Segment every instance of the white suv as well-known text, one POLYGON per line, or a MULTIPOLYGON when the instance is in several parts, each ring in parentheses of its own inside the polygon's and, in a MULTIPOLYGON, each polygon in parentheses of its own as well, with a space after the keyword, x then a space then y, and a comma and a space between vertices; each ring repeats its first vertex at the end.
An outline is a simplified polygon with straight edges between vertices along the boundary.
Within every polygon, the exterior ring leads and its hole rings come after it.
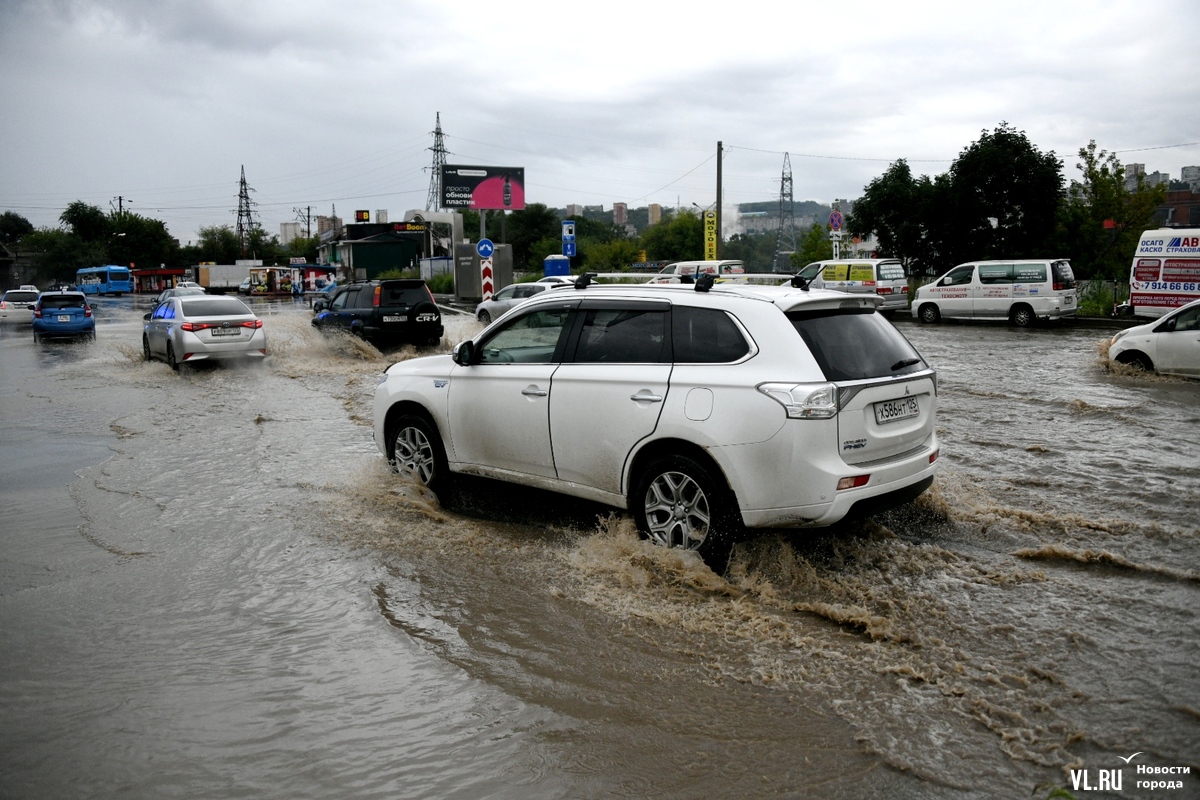
POLYGON ((719 563, 742 528, 827 526, 849 517, 866 516, 909 501, 930 487, 936 470, 936 374, 899 331, 878 312, 880 297, 785 286, 715 285, 710 277, 692 285, 598 286, 583 278, 575 288, 545 293, 527 301, 449 354, 413 359, 389 367, 374 398, 374 441, 397 470, 413 474, 436 491, 456 473, 468 473, 552 490, 629 510, 642 533, 659 544, 697 550, 710 563, 719 563))

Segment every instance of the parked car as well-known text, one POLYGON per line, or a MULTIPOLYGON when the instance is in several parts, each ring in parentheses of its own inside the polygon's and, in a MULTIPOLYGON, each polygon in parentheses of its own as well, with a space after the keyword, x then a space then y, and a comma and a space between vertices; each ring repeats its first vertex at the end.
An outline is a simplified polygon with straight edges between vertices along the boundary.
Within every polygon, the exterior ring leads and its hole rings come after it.
POLYGON ((1195 300, 1149 323, 1128 328, 1117 333, 1110 341, 1108 353, 1109 359, 1115 362, 1161 373, 1200 378, 1200 300, 1195 300))
POLYGON ((540 282, 512 284, 500 290, 490 299, 484 301, 477 305, 475 312, 477 319, 486 324, 498 318, 515 306, 551 287, 552 283, 540 282))
POLYGON ((909 290, 907 278, 902 263, 897 259, 853 259, 833 259, 809 263, 798 274, 813 288, 823 288, 850 293, 876 293, 885 300, 880 312, 887 315, 899 310, 908 311, 909 290))
POLYGON ((205 294, 207 293, 205 289, 196 284, 185 285, 180 284, 175 287, 169 288, 161 292, 156 299, 156 304, 160 304, 171 297, 205 294))
POLYGON ((544 488, 629 510, 642 534, 655 543, 694 550, 717 566, 743 529, 820 527, 881 511, 916 498, 933 483, 939 451, 935 422, 937 376, 906 338, 878 312, 881 297, 781 286, 713 283, 709 276, 692 285, 597 285, 538 294, 447 354, 411 359, 390 366, 376 391, 373 410, 375 443, 398 471, 413 475, 437 492, 461 472, 544 488))
POLYGON ((546 276, 537 280, 536 283, 543 284, 541 283, 557 285, 574 285, 577 277, 568 275, 559 275, 557 276, 546 276))
POLYGON ((251 280, 248 276, 239 285, 237 289, 237 293, 243 295, 250 295, 253 290, 251 280))
POLYGON ((1003 261, 979 261, 956 266, 932 283, 918 288, 911 305, 912 315, 926 323, 937 323, 943 318, 986 320, 1006 320, 1018 327, 1026 327, 1038 320, 1056 320, 1075 316, 1077 304, 1076 282, 1069 262, 1062 259, 1016 259, 1003 261))
POLYGON ((183 365, 204 361, 238 359, 257 360, 266 357, 267 342, 263 322, 239 299, 227 296, 202 294, 170 297, 146 315, 142 342, 144 359, 162 358, 176 371, 183 365))
POLYGON ((78 291, 49 291, 40 294, 33 310, 32 327, 35 342, 45 338, 86 338, 95 339, 95 321, 93 310, 84 294, 78 291))
POLYGON ((425 282, 419 278, 357 282, 336 288, 326 302, 315 301, 314 308, 317 312, 312 321, 314 326, 324 330, 342 330, 378 344, 405 342, 434 345, 439 342, 444 332, 441 312, 425 282))
POLYGON ((0 323, 21 323, 28 324, 33 319, 34 307, 39 296, 39 293, 35 286, 31 289, 23 287, 6 291, 0 298, 0 323))

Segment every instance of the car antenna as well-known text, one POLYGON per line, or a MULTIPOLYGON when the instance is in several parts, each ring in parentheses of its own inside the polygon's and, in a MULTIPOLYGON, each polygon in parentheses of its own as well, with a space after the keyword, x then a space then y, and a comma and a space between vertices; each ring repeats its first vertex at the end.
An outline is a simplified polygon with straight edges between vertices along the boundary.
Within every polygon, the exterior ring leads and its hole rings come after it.
POLYGON ((791 278, 790 283, 792 287, 800 289, 804 291, 809 291, 809 281, 806 280, 798 273, 791 278))
POLYGON ((592 272, 588 272, 581 275, 575 280, 575 289, 583 289, 590 285, 595 277, 597 277, 597 273, 592 272))
POLYGON ((711 273, 707 273, 697 277, 695 281, 695 291, 705 293, 707 293, 715 283, 715 275, 711 273))

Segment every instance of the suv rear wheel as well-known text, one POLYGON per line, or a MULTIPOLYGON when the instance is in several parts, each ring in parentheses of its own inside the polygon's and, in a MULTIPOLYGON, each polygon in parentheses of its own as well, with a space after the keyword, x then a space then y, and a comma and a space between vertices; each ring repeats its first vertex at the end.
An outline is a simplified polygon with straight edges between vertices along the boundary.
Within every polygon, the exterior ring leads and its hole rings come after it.
POLYGON ((685 455, 670 455, 655 459, 642 472, 630 497, 630 508, 633 513, 640 533, 655 544, 695 551, 716 572, 724 570, 734 538, 740 525, 736 518, 733 498, 727 487, 705 466, 685 455))

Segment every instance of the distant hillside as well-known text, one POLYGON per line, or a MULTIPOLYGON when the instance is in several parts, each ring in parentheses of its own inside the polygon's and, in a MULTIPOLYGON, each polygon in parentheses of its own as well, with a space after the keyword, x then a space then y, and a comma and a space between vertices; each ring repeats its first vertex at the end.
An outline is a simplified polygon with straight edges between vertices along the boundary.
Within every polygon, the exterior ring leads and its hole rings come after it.
MULTIPOLYGON (((793 211, 796 216, 810 216, 820 219, 828 216, 832 210, 832 206, 812 201, 793 202, 793 211)), ((779 208, 779 200, 768 201, 738 204, 739 212, 765 212, 777 215, 779 208)))

